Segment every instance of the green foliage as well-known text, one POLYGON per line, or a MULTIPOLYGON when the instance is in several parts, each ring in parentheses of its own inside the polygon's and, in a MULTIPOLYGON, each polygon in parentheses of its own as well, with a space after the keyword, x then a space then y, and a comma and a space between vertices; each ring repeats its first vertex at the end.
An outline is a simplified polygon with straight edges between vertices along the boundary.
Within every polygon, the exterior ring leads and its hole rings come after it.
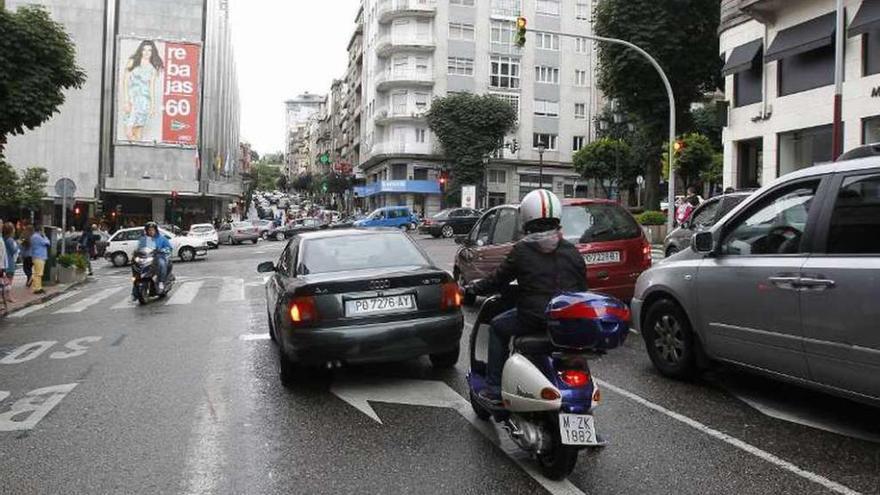
POLYGON ((614 139, 606 137, 597 140, 589 144, 574 154, 573 161, 575 170, 585 178, 595 180, 606 191, 606 197, 610 196, 609 191, 606 187, 605 180, 622 188, 632 187, 641 168, 633 156, 632 150, 629 144, 621 139, 614 139))
POLYGON ((275 153, 269 153, 265 154, 261 157, 257 158, 259 162, 265 164, 284 164, 284 158, 282 152, 277 152, 275 153))
POLYGON ((667 220, 666 216, 663 212, 657 211, 646 211, 638 215, 637 219, 640 225, 662 225, 666 224, 667 220))
POLYGON ((483 156, 492 153, 500 147, 506 134, 516 126, 517 115, 512 106, 500 98, 490 95, 477 95, 469 93, 458 93, 435 99, 427 116, 428 125, 440 142, 445 156, 452 168, 451 178, 455 185, 483 183, 483 156))
POLYGON ((312 174, 305 173, 307 174, 302 174, 295 177, 290 185, 292 189, 298 191, 303 192, 307 192, 311 191, 314 182, 312 174))
POLYGON ((87 267, 87 261, 83 254, 77 253, 69 253, 57 256, 57 261, 60 266, 67 268, 74 267, 78 270, 85 270, 87 267))
POLYGON ((85 72, 76 65, 74 44, 60 23, 55 22, 41 6, 21 6, 16 12, 0 9, 0 155, 8 134, 22 134, 27 129, 36 128, 51 117, 65 101, 63 90, 81 87, 86 78, 85 72))
POLYGON ((716 105, 712 104, 707 105, 696 109, 691 112, 693 123, 693 132, 701 134, 707 137, 716 151, 722 151, 722 127, 719 121, 719 113, 716 105))
MULTIPOLYGON (((705 172, 710 171, 718 154, 707 137, 696 133, 690 133, 680 137, 686 147, 675 156, 676 172, 684 183, 689 186, 697 182, 705 172)), ((668 170, 667 160, 668 152, 668 144, 663 149, 662 159, 664 172, 668 170)))
MULTIPOLYGON (((595 16, 596 35, 623 39, 636 44, 655 58, 668 76, 675 95, 678 125, 682 129, 690 129, 689 109, 692 103, 699 100, 704 92, 714 90, 718 84, 721 61, 718 55, 718 42, 717 31, 720 13, 717 2, 702 0, 603 0, 597 4, 595 16)), ((600 43, 598 87, 607 97, 617 99, 624 113, 633 114, 646 136, 646 143, 653 148, 643 154, 651 159, 644 164, 647 190, 647 206, 656 208, 659 204, 660 162, 657 157, 668 130, 668 99, 662 82, 649 62, 636 52, 623 46, 600 43)))
POLYGON ((711 184, 718 184, 722 183, 723 177, 723 152, 716 152, 713 157, 713 159, 708 169, 701 171, 700 175, 700 179, 711 184))
POLYGON ((15 169, 0 157, 0 210, 7 212, 18 210, 19 199, 18 190, 18 175, 15 169))
POLYGON ((353 185, 351 177, 330 172, 326 175, 322 175, 316 184, 319 190, 315 192, 327 192, 334 194, 342 194, 347 190, 351 189, 353 185), (325 191, 323 185, 326 184, 326 191, 325 191))
POLYGON ((23 170, 18 183, 18 196, 19 208, 32 211, 37 210, 41 207, 43 197, 46 195, 46 188, 48 181, 48 173, 46 169, 41 167, 29 167, 23 170))
POLYGON ((275 189, 279 178, 282 174, 281 168, 261 163, 259 163, 252 168, 252 173, 254 176, 254 181, 256 185, 256 189, 263 191, 275 189))

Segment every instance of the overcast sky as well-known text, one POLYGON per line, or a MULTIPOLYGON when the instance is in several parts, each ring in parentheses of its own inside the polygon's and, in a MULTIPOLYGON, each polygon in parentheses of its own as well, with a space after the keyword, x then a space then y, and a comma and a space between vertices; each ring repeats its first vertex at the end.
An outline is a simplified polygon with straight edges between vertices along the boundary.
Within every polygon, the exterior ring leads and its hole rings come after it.
POLYGON ((343 77, 347 64, 347 45, 353 31, 359 0, 231 0, 230 9, 242 107, 241 135, 243 140, 251 143, 260 154, 283 150, 284 120, 284 101, 306 91, 327 94, 333 79, 343 77))

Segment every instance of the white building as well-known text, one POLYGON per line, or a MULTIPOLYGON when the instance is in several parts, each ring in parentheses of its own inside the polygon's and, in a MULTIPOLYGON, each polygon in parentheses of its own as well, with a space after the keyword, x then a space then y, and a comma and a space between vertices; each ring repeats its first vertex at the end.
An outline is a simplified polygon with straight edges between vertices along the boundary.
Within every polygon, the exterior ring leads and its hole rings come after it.
POLYGON ((301 144, 298 140, 302 134, 303 128, 314 115, 325 110, 327 97, 323 95, 313 94, 307 92, 285 102, 285 160, 291 173, 299 173, 299 167, 294 162, 297 151, 301 144))
MULTIPOLYGON (((834 85, 835 29, 835 2, 824 0, 723 0, 720 49, 725 59, 726 93, 729 106, 728 124, 723 133, 724 149, 724 185, 740 188, 760 186, 779 176, 832 158, 832 130, 834 85)), ((844 152, 865 143, 880 141, 880 0, 845 0, 846 11, 845 74, 843 96, 844 152)))
POLYGON ((598 94, 593 89, 594 45, 586 40, 540 33, 544 30, 580 34, 591 34, 592 0, 365 0, 363 6, 364 39, 362 141, 360 167, 368 183, 358 194, 366 196, 368 206, 406 204, 427 215, 441 208, 436 179, 441 168, 447 168, 424 118, 432 99, 453 92, 493 93, 511 102, 518 111, 519 126, 505 141, 519 145, 516 153, 507 149, 489 165, 488 182, 489 205, 518 201, 524 194, 538 186, 539 141, 548 149, 543 155, 545 187, 549 185, 560 195, 575 196, 578 176, 571 168, 572 153, 590 140, 592 116, 596 111, 598 94), (524 50, 514 46, 515 20, 518 15, 527 16, 529 32, 524 50))

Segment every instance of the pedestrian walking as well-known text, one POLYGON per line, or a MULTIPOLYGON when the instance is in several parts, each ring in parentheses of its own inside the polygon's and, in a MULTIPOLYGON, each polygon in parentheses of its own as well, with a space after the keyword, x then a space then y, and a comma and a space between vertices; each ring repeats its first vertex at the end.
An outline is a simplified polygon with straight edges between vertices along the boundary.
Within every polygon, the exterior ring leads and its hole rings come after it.
POLYGON ((23 227, 20 243, 20 256, 22 260, 23 271, 26 277, 26 287, 30 288, 32 284, 33 264, 33 259, 31 255, 31 237, 33 236, 34 230, 32 226, 27 224, 23 227))
POLYGON ((31 247, 31 255, 33 259, 33 274, 31 286, 34 294, 45 294, 42 284, 42 280, 44 272, 46 260, 48 259, 48 249, 50 245, 50 241, 45 236, 38 225, 34 230, 34 232, 30 239, 31 247))
MULTIPOLYGON (((2 228, 2 235, 4 247, 6 252, 5 275, 4 284, 7 292, 12 286, 16 269, 16 262, 18 258, 20 249, 15 239, 15 226, 10 222, 6 222, 2 228)), ((6 302, 14 302, 12 298, 7 295, 6 302)))
POLYGON ((82 234, 79 245, 81 251, 86 260, 89 277, 93 275, 92 265, 91 261, 96 255, 96 237, 97 225, 86 225, 82 234))

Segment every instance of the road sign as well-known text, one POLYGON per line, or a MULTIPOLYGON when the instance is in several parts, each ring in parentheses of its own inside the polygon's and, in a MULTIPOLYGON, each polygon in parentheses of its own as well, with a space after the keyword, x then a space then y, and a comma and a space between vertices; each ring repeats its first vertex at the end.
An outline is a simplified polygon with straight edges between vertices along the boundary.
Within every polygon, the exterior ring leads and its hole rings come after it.
POLYGON ((75 182, 71 179, 67 178, 62 178, 55 182, 55 191, 58 196, 70 198, 75 194, 76 190, 76 186, 75 182))
POLYGON ((639 175, 638 177, 637 175, 636 181, 637 183, 640 187, 643 186, 645 181, 643 176, 639 175))
POLYGON ((463 185, 461 191, 461 206, 464 208, 475 208, 476 202, 476 186, 472 185, 463 185))

